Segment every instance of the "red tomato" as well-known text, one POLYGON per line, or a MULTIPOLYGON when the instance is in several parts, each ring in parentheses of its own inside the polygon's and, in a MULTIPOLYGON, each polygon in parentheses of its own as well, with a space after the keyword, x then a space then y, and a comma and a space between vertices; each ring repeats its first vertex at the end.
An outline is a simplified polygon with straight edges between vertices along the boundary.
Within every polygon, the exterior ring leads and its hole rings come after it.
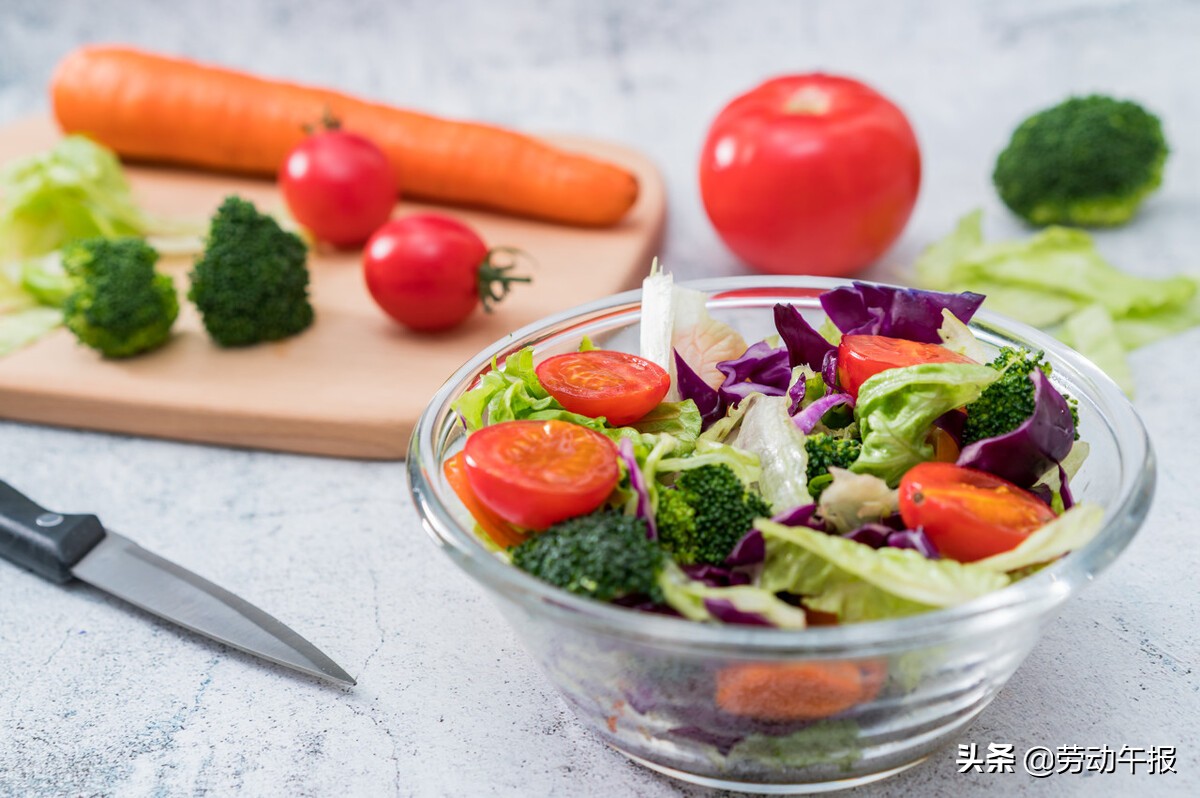
POLYGON ((1052 509, 1036 496, 1001 478, 986 472, 942 462, 926 462, 913 467, 902 477, 899 487, 899 506, 902 519, 909 528, 922 528, 943 556, 963 562, 971 562, 1014 548, 1033 532, 1056 517, 1052 509))
POLYGON ((520 527, 542 530, 559 521, 596 510, 615 487, 619 478, 616 446, 605 436, 581 426, 562 421, 519 420, 499 423, 476 431, 468 437, 464 449, 467 479, 475 495, 486 507, 505 520, 520 527))
POLYGON ((334 128, 309 136, 288 154, 280 171, 279 183, 291 215, 318 239, 340 247, 359 246, 382 224, 388 219, 397 200, 399 188, 394 171, 385 154, 373 142, 359 135, 334 128))
POLYGON ((874 335, 847 335, 842 337, 838 350, 837 376, 841 388, 856 397, 860 387, 867 379, 885 370, 928 363, 973 363, 973 361, 940 345, 874 335))
POLYGON ((901 233, 914 206, 920 184, 921 162, 916 138, 903 112, 885 97, 856 80, 823 74, 806 74, 775 78, 731 101, 712 122, 700 159, 700 187, 707 214, 724 243, 740 258, 759 271, 787 274, 846 275, 862 269, 884 252, 901 233))
POLYGON ((535 370, 538 378, 545 389, 569 411, 594 418, 605 417, 610 425, 621 426, 638 421, 662 401, 670 386, 670 375, 656 364, 634 355, 616 351, 592 350, 554 356, 540 363, 535 370))
POLYGON ((366 244, 363 255, 364 274, 368 290, 380 308, 401 324, 418 331, 435 331, 449 329, 464 321, 482 301, 487 310, 490 302, 502 300, 512 282, 528 282, 529 278, 509 276, 510 266, 497 266, 492 263, 493 252, 473 229, 456 219, 436 214, 419 214, 392 220, 378 229, 366 244))
POLYGON ((458 452, 443 463, 443 473, 454 491, 478 525, 496 545, 506 548, 517 545, 524 541, 527 535, 514 527, 480 502, 471 489, 466 473, 463 452, 458 452))

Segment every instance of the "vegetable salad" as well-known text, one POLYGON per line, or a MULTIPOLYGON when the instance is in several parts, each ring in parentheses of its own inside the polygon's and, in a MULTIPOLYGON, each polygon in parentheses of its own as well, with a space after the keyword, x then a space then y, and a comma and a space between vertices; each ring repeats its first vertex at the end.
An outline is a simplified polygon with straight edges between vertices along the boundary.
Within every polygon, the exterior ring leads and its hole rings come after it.
POLYGON ((704 293, 678 286, 656 266, 644 285, 640 356, 595 348, 586 338, 577 351, 536 362, 531 348, 516 352, 487 372, 454 406, 468 433, 463 450, 444 463, 448 480, 477 522, 476 532, 515 567, 578 596, 698 622, 788 628, 893 618, 961 604, 1010 584, 1088 542, 1101 528, 1102 509, 1073 501, 1069 482, 1087 454, 1073 400, 1055 388, 1042 353, 1008 349, 990 354, 967 327, 985 297, 854 283, 820 295, 827 320, 816 329, 789 303, 774 307, 776 335, 753 343, 707 313, 704 293))

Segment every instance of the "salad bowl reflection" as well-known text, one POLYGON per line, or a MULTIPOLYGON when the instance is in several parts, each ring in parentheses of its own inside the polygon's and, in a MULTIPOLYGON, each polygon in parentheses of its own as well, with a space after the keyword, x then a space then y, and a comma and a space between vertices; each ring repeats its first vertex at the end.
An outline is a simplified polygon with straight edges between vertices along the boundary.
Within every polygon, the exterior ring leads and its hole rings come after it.
MULTIPOLYGON (((1036 330, 981 311, 969 325, 980 342, 993 352, 1005 346, 1044 351, 1053 369, 1052 383, 1077 401, 1079 422, 1092 452, 1070 485, 1076 500, 1104 510, 1103 526, 1087 544, 1025 578, 960 605, 895 619, 794 630, 692 622, 597 602, 559 590, 510 565, 473 532, 474 523, 444 475, 442 463, 462 447, 466 434, 452 405, 498 362, 528 346, 538 359, 576 350, 585 336, 603 349, 639 351, 641 292, 633 290, 532 324, 486 349, 457 371, 432 400, 414 430, 407 464, 410 488, 424 525, 437 544, 493 597, 527 648, 580 719, 608 744, 635 761, 671 776, 709 786, 765 792, 824 791, 873 781, 910 767, 950 741, 986 707, 1025 658, 1060 605, 1115 560, 1144 521, 1154 488, 1153 456, 1143 426, 1121 391, 1091 363, 1036 330)), ((708 294, 708 312, 753 342, 775 334, 773 310, 777 303, 793 304, 814 327, 825 318, 817 296, 845 282, 815 278, 718 278, 687 284, 708 294)))

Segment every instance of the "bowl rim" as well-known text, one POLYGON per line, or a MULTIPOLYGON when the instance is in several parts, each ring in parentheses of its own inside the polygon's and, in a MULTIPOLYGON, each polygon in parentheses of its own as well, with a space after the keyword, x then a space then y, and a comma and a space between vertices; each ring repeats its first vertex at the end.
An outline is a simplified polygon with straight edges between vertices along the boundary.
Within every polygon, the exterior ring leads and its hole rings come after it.
MULTIPOLYGON (((410 439, 406 468, 410 491, 426 531, 464 570, 491 590, 511 599, 533 600, 542 612, 571 624, 624 638, 638 638, 657 647, 704 648, 730 655, 756 658, 852 650, 866 655, 959 637, 967 630, 984 634, 1031 615, 1048 613, 1106 568, 1126 547, 1146 517, 1153 496, 1156 477, 1154 453, 1145 426, 1120 388, 1093 363, 1038 329, 982 309, 970 323, 974 329, 1026 340, 1046 352, 1047 356, 1083 378, 1111 412, 1104 417, 1116 438, 1118 429, 1126 431, 1118 447, 1131 466, 1122 473, 1119 499, 1106 513, 1103 527, 1090 543, 1031 576, 963 604, 900 618, 795 630, 705 623, 646 613, 577 596, 539 580, 495 556, 472 532, 459 524, 439 496, 430 475, 440 473, 438 422, 449 410, 450 397, 489 370, 493 357, 518 350, 528 339, 577 318, 640 306, 640 287, 573 307, 529 324, 492 343, 457 369, 434 395, 420 417, 410 439)), ((772 288, 798 295, 859 283, 906 288, 873 281, 801 276, 765 275, 709 278, 681 281, 677 284, 710 293, 709 302, 740 294, 767 295, 772 288)))

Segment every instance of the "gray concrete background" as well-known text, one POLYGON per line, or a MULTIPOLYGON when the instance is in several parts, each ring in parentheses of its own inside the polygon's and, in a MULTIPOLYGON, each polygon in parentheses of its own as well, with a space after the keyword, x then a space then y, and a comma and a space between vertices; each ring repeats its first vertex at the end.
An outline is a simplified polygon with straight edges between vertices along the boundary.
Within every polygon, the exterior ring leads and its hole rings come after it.
MULTIPOLYGON (((291 623, 360 679, 357 690, 339 691, 188 636, 81 585, 64 590, 0 564, 0 795, 708 795, 633 766, 582 729, 537 672, 488 601, 425 540, 405 491, 401 465, 286 456, 0 423, 0 476, 59 510, 89 510, 154 550, 211 577, 291 623)), ((1097 236, 1101 250, 1126 271, 1155 276, 1197 269, 1200 153, 1194 48, 1200 35, 1200 4, 1183 0, 1120 2, 491 3, 475 2, 76 2, 5 0, 0 5, 0 124, 46 109, 46 83, 57 58, 84 41, 123 41, 291 79, 320 83, 450 116, 609 138, 637 147, 655 159, 668 181, 671 220, 663 257, 684 277, 741 272, 714 236, 701 209, 694 173, 706 125, 728 99, 771 74, 819 69, 859 76, 906 108, 922 144, 925 168, 921 199, 902 241, 868 274, 898 280, 916 253, 972 207, 984 207, 991 236, 1023 234, 998 203, 987 179, 993 159, 1022 115, 1074 93, 1100 90, 1137 99, 1162 115, 1173 150, 1164 186, 1133 225, 1097 236)), ((962 743, 1009 742, 1020 752, 1034 745, 1177 746, 1177 774, 1158 776, 957 775, 953 749, 886 783, 858 791, 870 795, 1200 794, 1196 516, 1200 451, 1195 430, 1199 329, 1139 351, 1133 358, 1138 400, 1159 456, 1159 491, 1149 521, 1124 557, 1062 614, 999 698, 962 736, 962 743)))

